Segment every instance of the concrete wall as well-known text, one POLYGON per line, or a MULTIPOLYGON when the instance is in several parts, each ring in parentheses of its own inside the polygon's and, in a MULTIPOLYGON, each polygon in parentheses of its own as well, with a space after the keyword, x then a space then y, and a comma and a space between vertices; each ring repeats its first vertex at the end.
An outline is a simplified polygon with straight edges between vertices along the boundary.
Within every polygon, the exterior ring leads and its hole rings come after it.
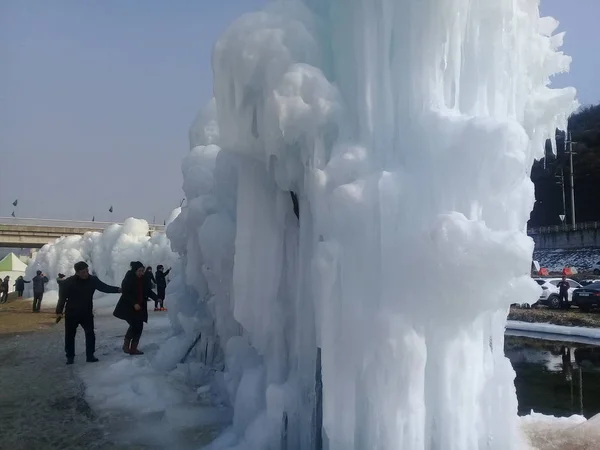
POLYGON ((594 248, 600 248, 600 229, 581 229, 568 231, 562 230, 550 232, 529 234, 534 239, 536 250, 547 249, 571 249, 594 248))

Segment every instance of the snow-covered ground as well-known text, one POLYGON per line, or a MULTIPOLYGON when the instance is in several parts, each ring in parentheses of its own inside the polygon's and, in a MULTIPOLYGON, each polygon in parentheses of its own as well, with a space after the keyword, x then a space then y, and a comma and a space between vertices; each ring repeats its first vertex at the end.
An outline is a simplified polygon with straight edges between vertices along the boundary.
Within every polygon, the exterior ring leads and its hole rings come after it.
POLYGON ((541 267, 546 268, 552 272, 560 272, 566 267, 575 267, 579 272, 586 271, 590 271, 596 263, 600 261, 600 249, 580 249, 576 250, 534 250, 533 259, 539 262, 541 267))
MULTIPOLYGON (((161 346, 172 337, 173 333, 166 313, 150 311, 148 321, 139 346, 146 354, 134 357, 124 354, 121 348, 127 324, 111 315, 119 295, 107 295, 94 300, 97 340, 97 352, 100 362, 95 364, 84 364, 82 355, 76 359, 76 371, 85 385, 85 398, 95 412, 111 424, 110 438, 121 444, 140 445, 169 449, 198 449, 214 438, 215 432, 231 419, 231 409, 219 405, 212 397, 208 387, 197 384, 205 374, 203 365, 198 362, 177 367, 178 359, 176 355, 173 368, 155 364, 158 359, 164 363, 165 357, 156 358, 161 346)), ((80 346, 77 353, 81 355, 84 349, 80 346)), ((78 344, 83 344, 80 338, 78 344)))
POLYGON ((581 416, 574 416, 563 418, 551 417, 533 413, 520 419, 521 428, 532 443, 535 450, 596 450, 600 448, 600 414, 588 420, 581 416))

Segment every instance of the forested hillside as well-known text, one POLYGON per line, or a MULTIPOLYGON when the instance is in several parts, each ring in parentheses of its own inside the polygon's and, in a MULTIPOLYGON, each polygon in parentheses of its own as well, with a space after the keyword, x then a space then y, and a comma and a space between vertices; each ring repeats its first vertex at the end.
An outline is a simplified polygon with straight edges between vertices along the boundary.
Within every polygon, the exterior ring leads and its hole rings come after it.
MULTIPOLYGON (((573 160, 574 166, 576 219, 577 223, 589 221, 600 221, 600 105, 583 108, 569 119, 569 129, 572 136, 574 153, 573 160)), ((546 151, 547 158, 534 164, 531 177, 535 185, 536 197, 536 203, 530 219, 530 227, 560 224, 560 214, 563 214, 563 204, 560 180, 561 170, 564 175, 567 218, 565 222, 570 222, 570 168, 568 155, 565 151, 564 134, 557 139, 557 155, 552 155, 548 144, 546 151)))

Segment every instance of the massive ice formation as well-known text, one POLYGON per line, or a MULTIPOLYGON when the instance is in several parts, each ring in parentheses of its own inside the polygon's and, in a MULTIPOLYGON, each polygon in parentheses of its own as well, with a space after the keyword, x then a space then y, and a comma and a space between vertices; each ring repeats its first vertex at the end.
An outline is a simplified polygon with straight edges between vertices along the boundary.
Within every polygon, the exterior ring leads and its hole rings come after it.
POLYGON ((187 203, 167 231, 174 250, 184 255, 185 275, 169 289, 178 302, 169 311, 182 343, 188 344, 203 333, 192 357, 225 368, 214 380, 234 410, 233 423, 211 448, 307 450, 321 447, 317 349, 321 349, 323 446, 333 450, 368 449, 407 450, 507 450, 521 448, 512 368, 503 353, 503 333, 509 303, 535 299, 537 286, 528 278, 533 244, 524 231, 535 197, 529 174, 534 158, 542 156, 544 143, 576 108, 573 89, 549 90, 549 76, 567 69, 570 59, 558 51, 563 39, 553 19, 539 17, 538 0, 291 0, 275 2, 262 11, 241 17, 218 40, 213 55, 215 101, 197 119, 190 134, 191 151, 181 164, 187 203))
POLYGON ((144 220, 129 218, 121 225, 115 224, 110 226, 102 232, 89 232, 79 236, 70 236, 57 239, 54 243, 48 244, 41 248, 27 267, 25 279, 30 280, 35 274, 37 270, 41 270, 50 278, 49 289, 56 289, 56 278, 59 272, 71 276, 74 272, 73 265, 78 261, 86 261, 89 265, 91 270, 104 282, 115 285, 120 285, 124 275, 129 269, 130 261, 139 260, 146 264, 155 267, 159 264, 169 267, 177 261, 178 255, 172 252, 169 241, 164 233, 154 233, 149 237, 149 224, 144 220))

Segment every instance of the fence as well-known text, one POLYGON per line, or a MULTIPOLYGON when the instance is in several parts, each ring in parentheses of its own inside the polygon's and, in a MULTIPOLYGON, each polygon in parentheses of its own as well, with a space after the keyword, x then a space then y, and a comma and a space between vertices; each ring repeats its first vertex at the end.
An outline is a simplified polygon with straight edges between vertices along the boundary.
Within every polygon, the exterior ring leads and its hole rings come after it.
POLYGON ((587 230, 595 230, 600 229, 600 222, 584 222, 576 224, 574 227, 570 224, 565 224, 532 228, 528 229, 528 234, 532 235, 537 234, 550 234, 560 232, 580 231, 587 230))

